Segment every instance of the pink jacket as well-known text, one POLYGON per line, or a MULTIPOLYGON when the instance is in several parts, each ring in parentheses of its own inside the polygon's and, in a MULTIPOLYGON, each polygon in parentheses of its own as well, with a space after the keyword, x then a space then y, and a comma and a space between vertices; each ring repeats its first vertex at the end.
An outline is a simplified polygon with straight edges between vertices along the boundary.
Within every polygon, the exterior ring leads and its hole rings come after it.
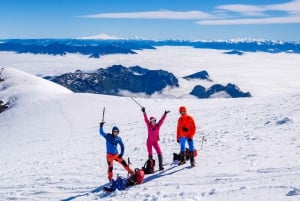
POLYGON ((166 114, 163 114, 163 115, 157 124, 153 125, 151 125, 149 121, 146 113, 143 113, 144 117, 144 120, 147 126, 148 132, 148 137, 147 141, 153 142, 157 142, 159 139, 159 132, 160 128, 164 121, 166 117, 166 114))

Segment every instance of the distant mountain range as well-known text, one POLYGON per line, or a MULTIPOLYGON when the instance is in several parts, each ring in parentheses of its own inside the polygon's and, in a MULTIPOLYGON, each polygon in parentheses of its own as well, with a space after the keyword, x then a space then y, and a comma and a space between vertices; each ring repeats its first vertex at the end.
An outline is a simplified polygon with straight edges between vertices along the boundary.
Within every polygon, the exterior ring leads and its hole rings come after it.
POLYGON ((300 42, 288 42, 265 40, 258 41, 254 40, 226 41, 195 41, 173 40, 154 41, 152 40, 139 40, 135 39, 125 40, 121 39, 113 40, 104 40, 72 39, 7 39, 5 40, 0 40, 0 51, 13 51, 19 53, 47 54, 54 55, 64 55, 70 53, 79 53, 90 57, 97 58, 102 55, 111 54, 136 54, 135 50, 148 49, 155 49, 156 46, 190 46, 196 48, 203 48, 224 50, 226 54, 234 54, 241 55, 245 52, 261 52, 278 53, 283 52, 300 54, 300 42))

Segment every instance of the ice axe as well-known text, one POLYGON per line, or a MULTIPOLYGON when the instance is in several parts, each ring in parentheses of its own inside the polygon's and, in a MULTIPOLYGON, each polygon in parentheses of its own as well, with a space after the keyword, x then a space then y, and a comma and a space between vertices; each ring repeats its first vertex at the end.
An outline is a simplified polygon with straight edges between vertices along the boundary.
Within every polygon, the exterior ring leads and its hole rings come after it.
POLYGON ((132 97, 130 97, 132 100, 142 108, 144 107, 132 97))
POLYGON ((105 111, 105 107, 104 106, 102 113, 102 121, 100 122, 104 122, 105 111))

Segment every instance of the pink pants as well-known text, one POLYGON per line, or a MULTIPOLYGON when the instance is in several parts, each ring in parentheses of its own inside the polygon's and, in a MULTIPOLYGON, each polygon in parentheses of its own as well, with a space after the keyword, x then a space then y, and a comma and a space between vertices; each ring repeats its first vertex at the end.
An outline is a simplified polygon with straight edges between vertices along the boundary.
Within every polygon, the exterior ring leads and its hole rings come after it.
POLYGON ((146 144, 147 146, 148 155, 152 155, 151 156, 153 155, 152 147, 157 151, 155 152, 159 155, 163 155, 162 154, 160 147, 158 143, 158 141, 154 142, 152 142, 148 140, 146 144))

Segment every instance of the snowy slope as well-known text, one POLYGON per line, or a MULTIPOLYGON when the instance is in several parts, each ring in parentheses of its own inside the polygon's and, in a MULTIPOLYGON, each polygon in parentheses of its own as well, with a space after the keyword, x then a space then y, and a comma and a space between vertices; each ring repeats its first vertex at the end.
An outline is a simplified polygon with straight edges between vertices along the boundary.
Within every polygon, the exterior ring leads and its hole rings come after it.
MULTIPOLYGON (((184 104, 197 123, 196 146, 199 151, 195 168, 190 169, 188 165, 175 167, 167 165, 165 171, 146 176, 144 184, 122 191, 117 191, 109 195, 103 194, 100 189, 107 182, 105 152, 105 142, 98 132, 98 124, 101 118, 102 108, 106 106, 105 129, 108 133, 113 125, 117 125, 121 130, 120 135, 125 143, 125 157, 130 157, 133 167, 141 167, 147 158, 146 147, 146 129, 139 106, 128 97, 117 97, 89 94, 75 94, 50 82, 13 68, 5 68, 0 72, 5 81, 0 83, 0 99, 14 99, 14 104, 11 109, 0 114, 0 200, 163 200, 300 200, 300 94, 293 86, 289 92, 258 97, 238 99, 213 99, 209 100, 187 99, 153 99, 135 98, 145 107, 148 114, 159 118, 166 109, 171 111, 161 129, 160 144, 164 154, 165 163, 171 163, 173 152, 179 152, 179 147, 175 140, 175 132, 179 106, 184 104), (201 151, 201 136, 206 136, 206 140, 201 151)), ((126 176, 126 172, 115 162, 114 173, 126 176)), ((288 83, 300 84, 293 76, 285 77, 288 83)))

